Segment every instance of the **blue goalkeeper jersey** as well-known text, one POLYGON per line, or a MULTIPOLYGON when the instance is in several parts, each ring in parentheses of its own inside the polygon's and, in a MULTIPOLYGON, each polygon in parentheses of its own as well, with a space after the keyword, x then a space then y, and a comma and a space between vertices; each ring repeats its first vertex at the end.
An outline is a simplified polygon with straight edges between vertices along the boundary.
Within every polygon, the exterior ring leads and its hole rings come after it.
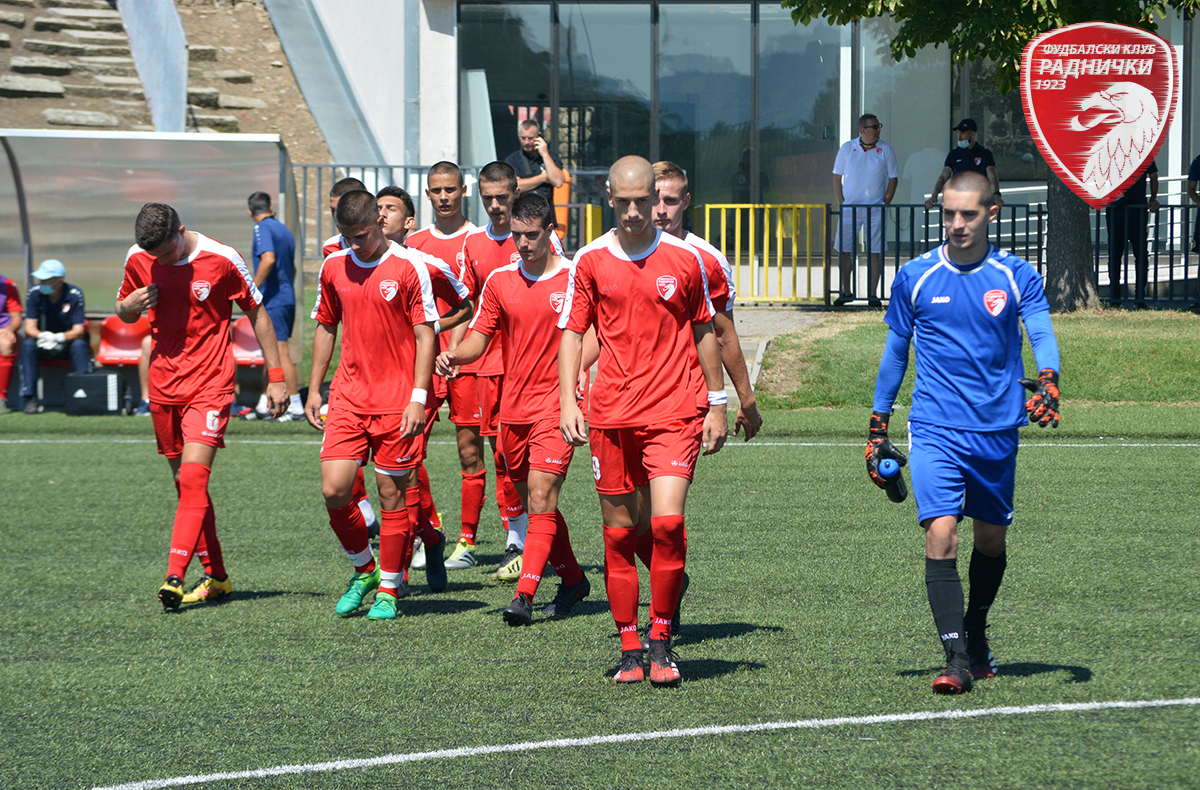
POLYGON ((885 320, 890 329, 913 343, 916 371, 910 421, 970 431, 998 431, 1025 425, 1025 391, 1019 381, 1023 374, 1021 319, 1049 311, 1041 276, 1029 262, 992 245, 983 260, 967 266, 956 266, 946 258, 944 245, 904 264, 895 276, 885 320))

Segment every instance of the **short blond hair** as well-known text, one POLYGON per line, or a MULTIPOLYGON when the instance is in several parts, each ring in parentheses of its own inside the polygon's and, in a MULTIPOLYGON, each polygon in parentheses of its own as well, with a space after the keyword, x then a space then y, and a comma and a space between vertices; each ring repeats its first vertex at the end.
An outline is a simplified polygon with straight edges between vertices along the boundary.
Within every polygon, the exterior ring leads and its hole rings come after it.
POLYGON ((672 180, 677 180, 682 181, 685 192, 688 188, 689 184, 687 173, 681 167, 670 161, 663 160, 653 164, 655 181, 672 180))

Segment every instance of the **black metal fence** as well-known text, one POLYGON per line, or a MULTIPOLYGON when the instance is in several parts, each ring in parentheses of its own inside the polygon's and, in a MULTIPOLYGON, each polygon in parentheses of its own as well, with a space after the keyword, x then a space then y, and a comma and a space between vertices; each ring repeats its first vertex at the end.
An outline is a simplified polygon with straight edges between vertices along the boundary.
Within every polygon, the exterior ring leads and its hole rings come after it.
MULTIPOLYGON (((1164 205, 1152 212, 1143 205, 1091 212, 1095 284, 1102 299, 1112 303, 1127 303, 1131 299, 1139 306, 1180 307, 1197 302, 1200 283, 1200 255, 1197 251, 1197 208, 1190 205, 1164 205)), ((906 262, 945 241, 940 208, 926 209, 923 204, 894 204, 886 206, 827 205, 825 236, 826 304, 886 300, 894 273, 906 262), (844 254, 850 268, 849 289, 843 290, 839 247, 838 240, 843 213, 849 211, 846 228, 856 228, 854 251, 844 254), (870 256, 866 246, 882 217, 884 250, 880 250, 880 291, 871 294, 870 256)), ((1006 204, 989 230, 990 241, 1032 262, 1044 275, 1046 238, 1050 229, 1045 203, 1006 204)))

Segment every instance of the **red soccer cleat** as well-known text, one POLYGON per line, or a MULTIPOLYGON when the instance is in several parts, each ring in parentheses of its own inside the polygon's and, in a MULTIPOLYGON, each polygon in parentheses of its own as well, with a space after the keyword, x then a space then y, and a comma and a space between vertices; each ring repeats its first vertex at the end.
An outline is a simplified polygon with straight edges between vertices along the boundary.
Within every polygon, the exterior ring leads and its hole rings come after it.
POLYGON ((612 680, 617 683, 630 683, 641 682, 646 678, 643 663, 643 650, 628 650, 623 653, 612 680))

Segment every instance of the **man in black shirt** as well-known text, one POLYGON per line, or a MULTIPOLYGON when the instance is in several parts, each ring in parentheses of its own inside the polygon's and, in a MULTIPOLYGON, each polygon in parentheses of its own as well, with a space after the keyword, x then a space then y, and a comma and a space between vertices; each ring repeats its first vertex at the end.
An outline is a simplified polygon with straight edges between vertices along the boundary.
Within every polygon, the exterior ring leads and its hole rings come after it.
POLYGON ((549 150, 548 144, 541 135, 539 125, 536 120, 528 119, 520 123, 518 131, 521 148, 508 156, 505 161, 514 169, 518 178, 518 193, 524 194, 532 191, 542 195, 553 207, 554 203, 553 191, 565 182, 561 158, 549 150))
POLYGON ((1116 307, 1121 305, 1124 294, 1123 278, 1125 253, 1127 245, 1132 245, 1135 264, 1135 288, 1134 297, 1137 308, 1146 309, 1146 295, 1148 276, 1148 252, 1147 245, 1149 212, 1156 212, 1159 208, 1157 197, 1159 186, 1157 162, 1153 160, 1147 171, 1118 198, 1105 208, 1109 245, 1109 279, 1110 283, 1109 304, 1116 307), (1149 187, 1149 200, 1147 200, 1147 183, 1149 187))
POLYGON ((74 372, 91 373, 92 363, 86 327, 84 294, 78 287, 65 282, 65 266, 57 259, 47 259, 31 274, 36 283, 30 290, 27 297, 23 327, 25 336, 20 349, 20 362, 22 377, 22 394, 25 399, 24 410, 26 414, 36 414, 40 410, 37 395, 38 368, 41 360, 58 359, 70 359, 74 372))
POLYGON ((958 145, 949 152, 945 160, 944 167, 932 191, 931 197, 925 201, 925 208, 932 209, 944 185, 952 175, 968 170, 980 173, 988 178, 994 192, 995 203, 1003 209, 1004 203, 1000 195, 1000 188, 993 155, 991 151, 976 142, 977 124, 973 119, 966 118, 953 128, 958 138, 958 145))

